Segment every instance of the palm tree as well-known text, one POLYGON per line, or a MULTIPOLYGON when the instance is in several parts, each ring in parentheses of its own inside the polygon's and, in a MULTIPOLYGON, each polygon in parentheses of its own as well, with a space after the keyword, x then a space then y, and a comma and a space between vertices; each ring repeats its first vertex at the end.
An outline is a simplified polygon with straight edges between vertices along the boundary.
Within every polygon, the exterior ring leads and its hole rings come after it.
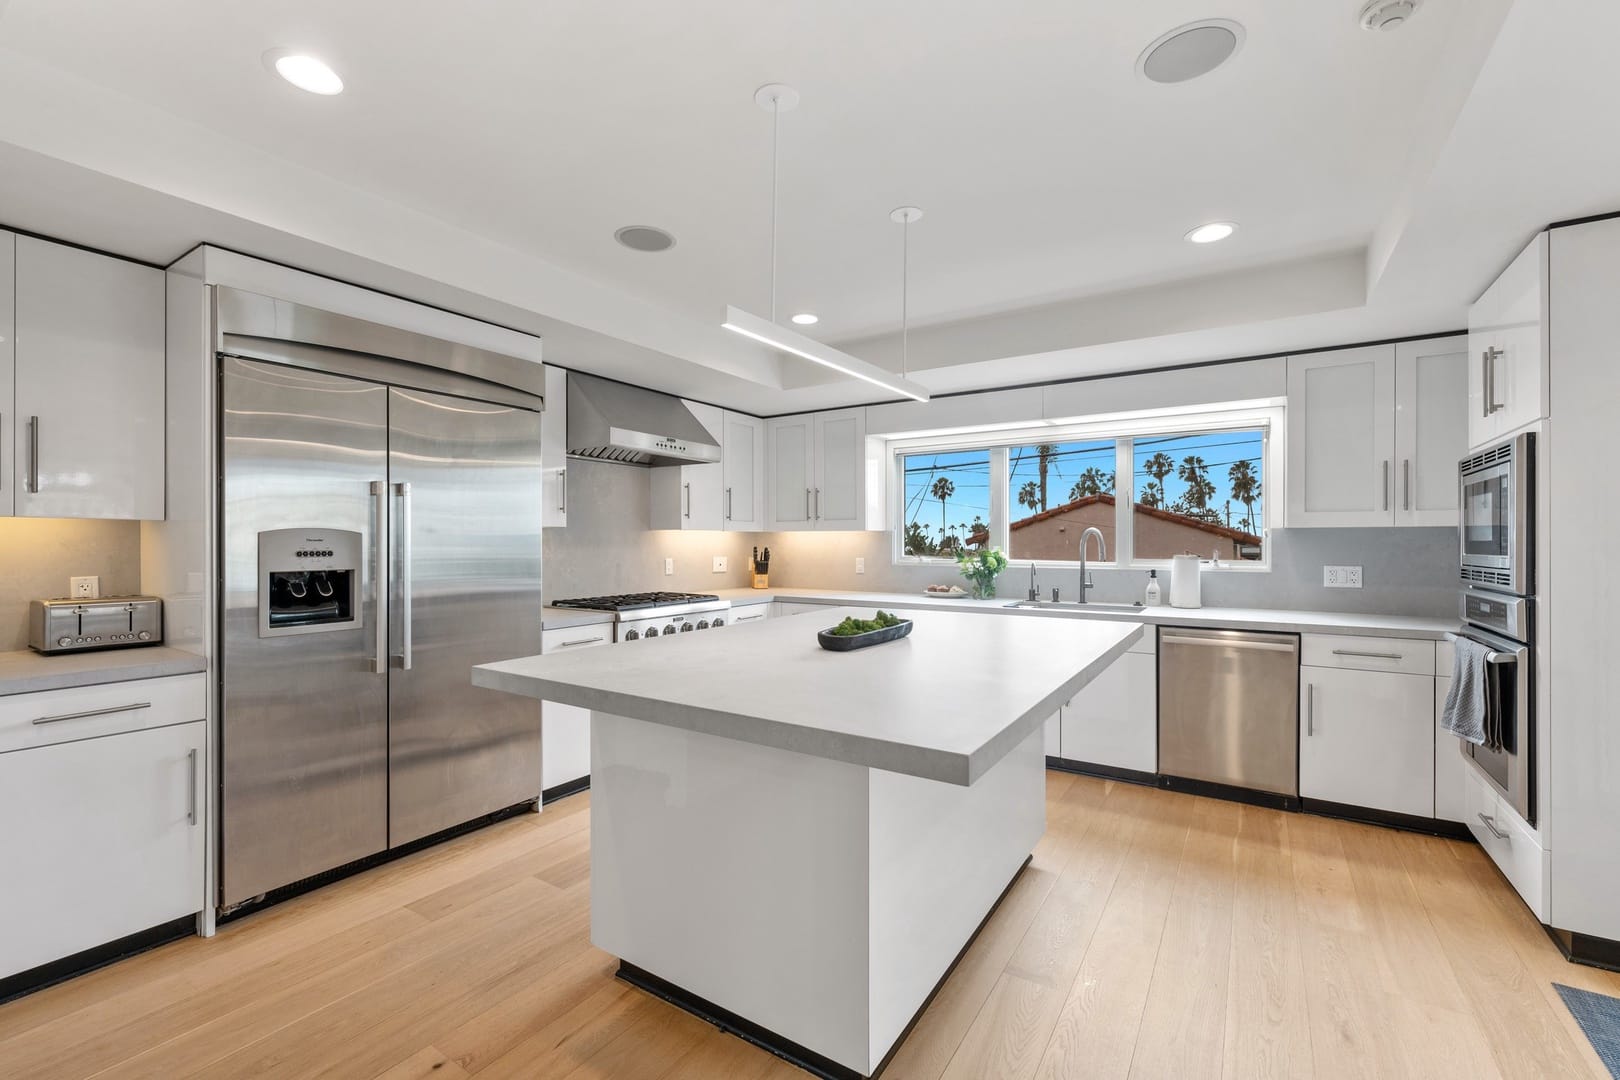
POLYGON ((1105 473, 1094 465, 1084 471, 1069 493, 1069 501, 1073 502, 1085 497, 1114 493, 1115 479, 1113 472, 1105 473))
POLYGON ((1048 503, 1048 476, 1049 462, 1057 455, 1058 447, 1052 444, 1041 444, 1037 446, 1039 486, 1039 510, 1043 511, 1047 509, 1048 503))
POLYGON ((1202 457, 1195 455, 1186 456, 1177 470, 1178 478, 1188 485, 1184 498, 1189 507, 1196 512, 1193 516, 1201 516, 1208 508, 1208 500, 1216 491, 1215 485, 1207 477, 1208 466, 1202 457))
POLYGON ((1261 488, 1260 481, 1249 461, 1241 460, 1231 464, 1228 474, 1232 498, 1246 507, 1246 513, 1243 519, 1247 532, 1256 533, 1256 524, 1254 516, 1254 503, 1259 499, 1261 488))
POLYGON ((1040 498, 1036 482, 1027 480, 1021 487, 1017 495, 1017 500, 1019 504, 1034 510, 1040 510, 1040 498))
POLYGON ((932 497, 937 498, 941 503, 942 522, 941 535, 942 548, 947 534, 946 521, 946 501, 954 492, 954 484, 948 477, 940 476, 934 482, 931 488, 932 497))
POLYGON ((1150 483, 1139 501, 1145 505, 1160 507, 1167 501, 1164 483, 1166 477, 1176 469, 1174 460, 1161 450, 1145 461, 1142 467, 1145 473, 1153 478, 1155 483, 1150 483))

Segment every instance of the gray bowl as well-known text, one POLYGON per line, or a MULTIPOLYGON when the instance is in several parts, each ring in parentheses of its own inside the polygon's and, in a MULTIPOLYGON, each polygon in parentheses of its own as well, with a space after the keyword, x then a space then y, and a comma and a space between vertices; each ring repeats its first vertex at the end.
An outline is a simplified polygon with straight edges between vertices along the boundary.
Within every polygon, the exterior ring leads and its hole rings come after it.
POLYGON ((913 624, 912 620, 902 620, 896 625, 854 635, 836 635, 827 630, 818 631, 818 641, 822 648, 830 651, 841 652, 851 651, 900 639, 908 635, 911 631, 913 624))

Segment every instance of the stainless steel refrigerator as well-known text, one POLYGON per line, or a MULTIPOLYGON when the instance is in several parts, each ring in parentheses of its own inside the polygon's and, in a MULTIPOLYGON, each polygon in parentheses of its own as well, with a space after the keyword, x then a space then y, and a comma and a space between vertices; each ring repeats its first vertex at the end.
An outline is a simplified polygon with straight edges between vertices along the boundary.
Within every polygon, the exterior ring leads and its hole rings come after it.
POLYGON ((294 357, 295 365, 221 353, 222 729, 220 906, 228 910, 263 894, 540 796, 540 703, 471 686, 471 668, 480 663, 540 652, 540 413, 519 393, 410 364, 280 345, 260 352, 294 357), (423 384, 457 389, 454 394, 420 389, 423 384))

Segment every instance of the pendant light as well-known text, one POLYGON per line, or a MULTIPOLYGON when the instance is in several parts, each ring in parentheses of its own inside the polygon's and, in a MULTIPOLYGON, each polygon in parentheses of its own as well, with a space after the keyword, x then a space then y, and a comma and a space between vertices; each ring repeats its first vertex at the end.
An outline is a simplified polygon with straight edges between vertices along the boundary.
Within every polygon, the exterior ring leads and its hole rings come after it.
POLYGON ((799 93, 791 87, 781 84, 768 84, 755 91, 755 102, 772 114, 771 302, 769 319, 761 318, 735 306, 728 305, 723 326, 729 330, 779 350, 864 381, 888 391, 921 402, 929 400, 928 391, 904 378, 896 376, 886 369, 833 348, 777 323, 778 180, 779 162, 779 123, 781 113, 792 110, 799 103, 799 93))

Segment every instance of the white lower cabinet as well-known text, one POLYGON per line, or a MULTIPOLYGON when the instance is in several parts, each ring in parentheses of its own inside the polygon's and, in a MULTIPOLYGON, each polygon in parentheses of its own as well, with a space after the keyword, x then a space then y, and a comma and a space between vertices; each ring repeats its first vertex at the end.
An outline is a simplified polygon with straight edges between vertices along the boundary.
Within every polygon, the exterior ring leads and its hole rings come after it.
POLYGON ((768 602, 759 604, 743 605, 734 605, 728 616, 728 625, 735 626, 760 622, 771 616, 774 604, 768 602))
MULTIPOLYGON (((590 772, 590 710, 557 702, 542 701, 542 732, 541 787, 543 792, 588 776, 590 772)), ((603 646, 613 643, 613 624, 604 623, 582 626, 542 630, 540 651, 545 655, 603 646)))
POLYGON ((1157 772, 1157 688, 1155 639, 1151 632, 1077 694, 1061 710, 1059 743, 1063 759, 1084 763, 1147 773, 1157 772))
POLYGON ((1299 781, 1300 797, 1429 818, 1435 814, 1434 733, 1434 677, 1427 675, 1306 666, 1301 669, 1299 781))
POLYGON ((1061 757, 1061 723, 1062 713, 1061 709, 1046 720, 1043 729, 1043 742, 1045 755, 1049 758, 1056 758, 1061 757))
POLYGON ((15 974, 195 913, 203 907, 206 724, 200 720, 0 753, 0 858, 5 885, 0 890, 0 977, 15 974))
POLYGON ((1538 920, 1546 923, 1550 920, 1549 874, 1548 855, 1539 844, 1536 835, 1501 798, 1482 776, 1472 772, 1466 778, 1465 823, 1481 846, 1527 904, 1538 920))
POLYGON ((828 605, 775 601, 771 605, 771 617, 779 617, 832 610, 828 605))

